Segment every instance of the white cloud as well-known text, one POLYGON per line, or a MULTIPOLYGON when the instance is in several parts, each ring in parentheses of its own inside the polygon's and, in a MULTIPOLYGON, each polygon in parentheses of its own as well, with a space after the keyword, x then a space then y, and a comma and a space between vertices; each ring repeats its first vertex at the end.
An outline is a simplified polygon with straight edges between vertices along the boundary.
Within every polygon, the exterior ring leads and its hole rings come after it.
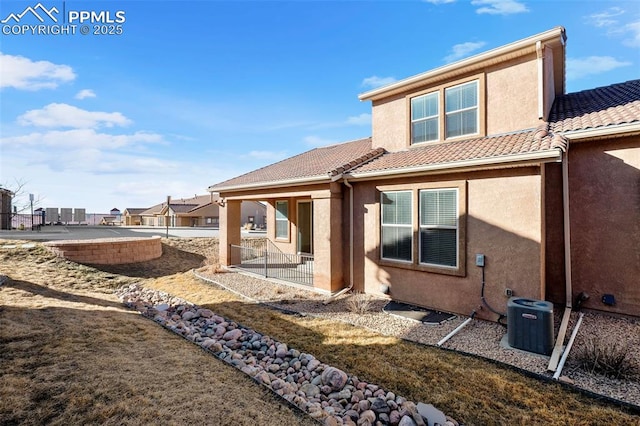
POLYGON ((567 80, 575 80, 586 76, 603 73, 622 67, 631 65, 631 62, 621 61, 609 56, 590 56, 583 58, 567 58, 566 63, 566 76, 567 80))
POLYGON ((2 62, 0 69, 0 88, 4 88, 9 87, 21 90, 27 90, 34 91, 42 89, 55 89, 59 84, 72 81, 76 78, 76 75, 71 67, 67 65, 61 65, 46 61, 34 61, 24 57, 4 54, 0 51, 0 62, 2 62))
POLYGON ((444 61, 448 63, 453 62, 459 59, 463 58, 467 56, 471 53, 481 48, 487 44, 482 41, 479 42, 467 42, 454 45, 451 50, 451 53, 444 58, 444 61))
POLYGON ((80 91, 75 95, 75 98, 81 100, 87 98, 95 98, 96 96, 95 92, 93 90, 89 89, 84 89, 80 91))
POLYGON ((475 6, 480 6, 475 13, 482 14, 507 15, 512 14, 528 12, 529 10, 524 3, 521 3, 515 0, 472 0, 471 4, 475 6))
POLYGON ((91 128, 121 126, 127 126, 132 122, 119 112, 111 112, 87 111, 68 104, 52 103, 39 110, 31 110, 18 117, 18 124, 25 126, 47 127, 60 128, 64 127, 77 128, 91 128))
POLYGON ((303 138, 304 143, 309 146, 314 147, 321 147, 326 146, 333 145, 337 143, 337 141, 330 139, 321 138, 321 137, 313 135, 311 135, 303 138))
POLYGON ((615 37, 619 37, 623 38, 622 44, 631 47, 640 47, 640 20, 625 22, 624 16, 626 15, 626 11, 619 7, 612 7, 601 12, 592 14, 586 17, 586 21, 597 28, 605 29, 608 36, 615 37))
POLYGON ((131 146, 138 146, 147 144, 166 143, 161 135, 147 132, 138 132, 131 134, 127 134, 115 135, 103 133, 98 133, 92 129, 74 129, 65 131, 54 130, 43 133, 37 132, 19 136, 0 138, 0 145, 8 149, 18 149, 25 146, 45 148, 49 147, 65 149, 92 149, 111 150, 131 146))
MULTIPOLYGON (((102 133, 97 133, 92 129, 75 129, 63 131, 54 130, 43 133, 34 133, 12 137, 0 138, 0 149, 11 149, 12 160, 26 169, 31 170, 37 166, 53 172, 71 172, 75 175, 82 173, 91 175, 112 174, 157 174, 179 172, 180 168, 175 161, 156 157, 157 150, 147 150, 147 145, 165 143, 161 135, 141 132, 131 134, 113 135, 102 133)), ((83 180, 76 184, 86 184, 83 180)), ((37 175, 40 180, 43 175, 37 175)))
POLYGON ((605 27, 609 27, 617 24, 618 21, 617 17, 624 15, 625 11, 618 7, 612 7, 602 12, 595 13, 587 17, 588 21, 589 21, 595 26, 600 28, 605 27))
POLYGON ((384 77, 372 76, 363 79, 361 86, 371 88, 376 88, 387 85, 393 83, 397 81, 394 77, 384 77))
POLYGON ((346 124, 351 125, 370 125, 371 123, 371 114, 369 113, 363 113, 357 116, 351 116, 347 118, 346 123, 346 124))
POLYGON ((635 22, 624 25, 623 29, 627 37, 623 42, 626 45, 630 47, 640 47, 640 20, 635 22))

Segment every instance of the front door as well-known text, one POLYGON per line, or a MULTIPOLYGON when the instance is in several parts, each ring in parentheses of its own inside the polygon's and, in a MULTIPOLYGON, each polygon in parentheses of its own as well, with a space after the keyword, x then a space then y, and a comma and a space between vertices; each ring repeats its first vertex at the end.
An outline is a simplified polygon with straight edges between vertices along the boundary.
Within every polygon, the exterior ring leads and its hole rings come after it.
POLYGON ((313 230, 312 207, 312 201, 299 201, 297 208, 297 227, 298 231, 297 242, 297 248, 299 253, 309 254, 313 254, 313 230))

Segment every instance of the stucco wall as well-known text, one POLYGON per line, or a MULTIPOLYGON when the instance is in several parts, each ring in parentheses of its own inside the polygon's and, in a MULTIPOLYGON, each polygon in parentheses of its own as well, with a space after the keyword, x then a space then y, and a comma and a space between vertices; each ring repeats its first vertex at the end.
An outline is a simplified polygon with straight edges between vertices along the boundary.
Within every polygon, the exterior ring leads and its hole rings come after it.
MULTIPOLYGON (((536 54, 531 54, 487 68, 482 72, 475 72, 446 81, 442 81, 431 87, 426 86, 403 94, 380 100, 374 102, 372 108, 372 134, 374 147, 382 147, 390 151, 406 149, 409 145, 409 96, 432 89, 441 89, 474 79, 479 79, 481 92, 479 100, 480 108, 480 136, 491 135, 533 128, 538 125, 538 72, 536 54)), ((443 114, 443 104, 439 113, 443 114)), ((441 139, 445 130, 441 129, 441 139)))
POLYGON ((486 110, 487 135, 498 134, 536 127, 538 123, 538 78, 537 61, 535 55, 531 55, 499 65, 501 67, 488 69, 486 75, 486 110))
POLYGON ((296 198, 290 197, 282 197, 284 198, 272 199, 267 202, 267 237, 281 250, 286 253, 297 254, 296 234, 297 236, 297 205, 296 198), (288 201, 289 223, 289 233, 287 238, 275 238, 276 225, 275 224, 275 205, 276 201, 288 201))
POLYGON ((640 316, 640 137, 600 142, 582 142, 571 144, 569 152, 569 177, 572 262, 572 285, 574 297, 584 290, 591 298, 583 305, 588 308, 640 316), (616 306, 608 306, 601 301, 604 294, 611 294, 615 296, 616 306))
POLYGON ((401 95, 379 101, 374 101, 372 108, 372 146, 375 148, 381 147, 389 151, 397 151, 407 148, 409 134, 407 134, 409 120, 407 106, 407 101, 405 95, 401 95))
MULTIPOLYGON (((439 177, 441 181, 467 179, 466 254, 466 275, 454 276, 413 270, 400 267, 380 265, 379 232, 380 211, 378 187, 382 184, 388 185, 392 181, 382 182, 358 183, 356 187, 356 210, 354 227, 356 244, 354 276, 357 289, 379 294, 381 282, 391 287, 390 295, 393 299, 455 313, 468 314, 481 304, 482 269, 475 265, 475 254, 486 255, 485 277, 486 281, 485 297, 496 310, 506 311, 505 288, 511 288, 516 296, 535 298, 544 298, 544 288, 541 275, 542 209, 541 199, 542 183, 538 167, 499 172, 439 177)), ((484 309, 477 312, 480 317, 496 320, 497 316, 484 309)), ((411 180, 398 181, 398 189, 421 181, 411 180)), ((425 178, 421 182, 434 182, 434 178, 425 178)))

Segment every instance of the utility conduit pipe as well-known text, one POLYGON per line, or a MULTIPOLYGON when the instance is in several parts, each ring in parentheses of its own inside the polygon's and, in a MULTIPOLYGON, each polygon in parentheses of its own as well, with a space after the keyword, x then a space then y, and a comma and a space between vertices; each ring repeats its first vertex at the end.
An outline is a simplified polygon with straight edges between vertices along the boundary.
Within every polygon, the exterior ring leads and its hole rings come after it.
POLYGON ((571 335, 568 343, 563 354, 556 370, 553 376, 553 379, 558 380, 570 351, 578 331, 581 325, 583 319, 584 313, 581 312, 579 316, 578 320, 571 335))
POLYGON ((438 348, 439 347, 443 345, 443 344, 455 335, 465 327, 474 317, 476 313, 475 314, 475 310, 467 320, 466 320, 446 336, 437 343, 438 348))

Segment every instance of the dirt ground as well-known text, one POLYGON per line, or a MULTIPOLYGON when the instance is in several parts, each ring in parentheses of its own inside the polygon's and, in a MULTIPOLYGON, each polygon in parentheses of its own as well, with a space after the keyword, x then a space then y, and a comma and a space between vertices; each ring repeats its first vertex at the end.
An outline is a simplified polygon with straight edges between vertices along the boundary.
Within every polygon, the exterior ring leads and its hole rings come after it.
POLYGON ((56 258, 39 245, 33 248, 0 249, 0 274, 10 277, 0 288, 0 424, 210 424, 233 425, 278 424, 286 425, 315 424, 309 418, 296 411, 242 373, 211 356, 192 344, 122 306, 112 293, 113 289, 124 284, 180 273, 202 264, 211 243, 192 248, 202 254, 180 250, 179 243, 170 240, 164 247, 164 255, 160 259, 131 267, 92 268, 56 258))

